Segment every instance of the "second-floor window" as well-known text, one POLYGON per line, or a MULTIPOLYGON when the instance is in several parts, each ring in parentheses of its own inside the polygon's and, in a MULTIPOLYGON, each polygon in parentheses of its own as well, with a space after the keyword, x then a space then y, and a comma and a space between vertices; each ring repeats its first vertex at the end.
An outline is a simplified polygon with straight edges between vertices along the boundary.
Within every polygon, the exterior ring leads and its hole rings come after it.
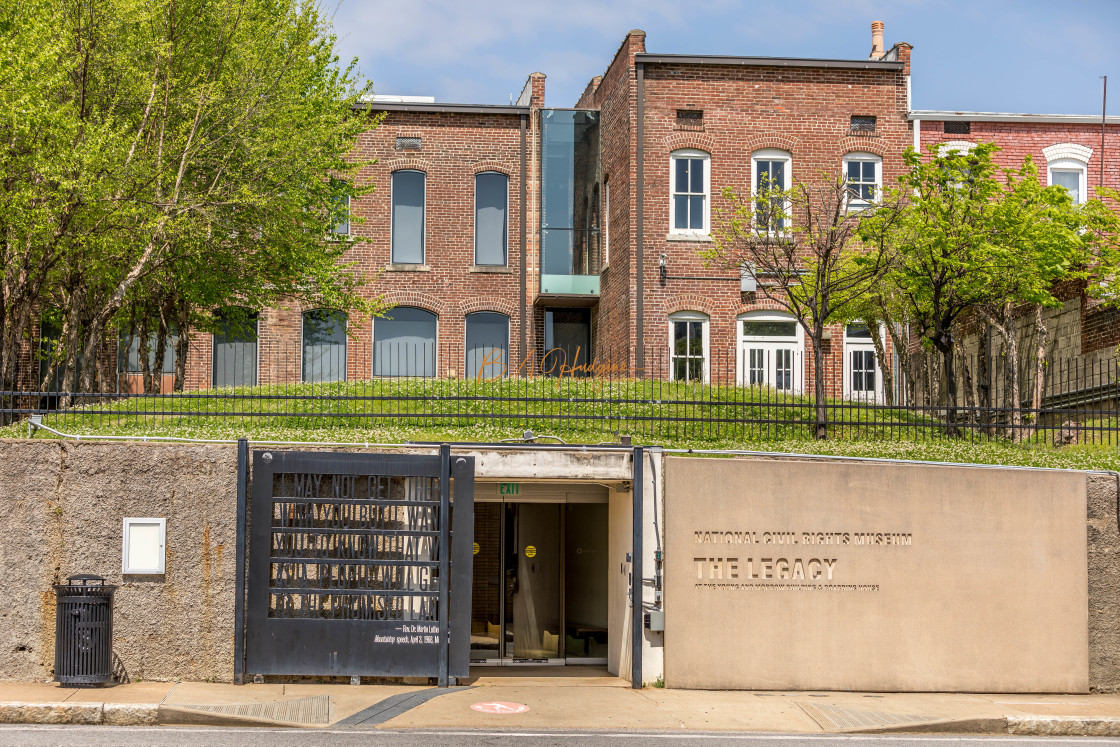
POLYGON ((403 170, 392 173, 391 196, 391 262, 395 264, 423 264, 425 259, 425 222, 426 176, 424 172, 412 170, 403 170))
POLYGON ((756 201, 755 209, 756 221, 756 228, 763 231, 781 231, 787 227, 787 214, 789 207, 782 193, 790 189, 791 167, 791 156, 789 152, 773 149, 755 151, 752 155, 752 186, 756 201))
POLYGON ((485 172, 475 175, 475 264, 502 266, 507 265, 508 227, 508 177, 504 174, 496 172, 485 172))
POLYGON ((685 234, 708 234, 710 168, 710 158, 708 154, 698 150, 681 150, 671 153, 671 207, 670 232, 685 234))
POLYGON ((849 208, 855 210, 863 209, 877 202, 879 193, 881 189, 881 157, 868 153, 849 153, 843 159, 844 179, 847 190, 847 203, 849 208))

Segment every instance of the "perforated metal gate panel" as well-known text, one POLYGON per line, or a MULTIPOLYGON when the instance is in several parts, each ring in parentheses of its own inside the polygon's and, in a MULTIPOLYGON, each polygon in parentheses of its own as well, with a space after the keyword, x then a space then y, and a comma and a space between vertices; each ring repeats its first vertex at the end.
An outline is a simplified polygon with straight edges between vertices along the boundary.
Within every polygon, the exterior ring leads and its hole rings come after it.
POLYGON ((253 674, 463 677, 468 674, 473 530, 473 459, 468 457, 258 451, 253 454, 248 596, 246 610, 246 671, 253 674))

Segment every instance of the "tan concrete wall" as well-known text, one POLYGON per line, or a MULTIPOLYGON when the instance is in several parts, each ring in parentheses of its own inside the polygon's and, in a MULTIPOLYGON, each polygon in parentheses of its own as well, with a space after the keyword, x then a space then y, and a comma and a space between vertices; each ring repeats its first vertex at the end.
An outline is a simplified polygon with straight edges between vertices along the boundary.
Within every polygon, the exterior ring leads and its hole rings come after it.
POLYGON ((669 687, 918 691, 1079 692, 1089 688, 1086 483, 1084 474, 895 464, 679 458, 666 459, 666 683, 669 687))
POLYGON ((0 585, 0 679, 45 679, 53 676, 55 596, 50 585, 78 573, 96 573, 119 585, 115 600, 113 648, 131 679, 231 679, 233 670, 233 639, 236 497, 236 448, 231 446, 183 446, 132 443, 126 444, 67 443, 56 441, 0 441, 0 524, 5 528, 5 541, 0 544, 0 564, 7 576, 0 585), (126 517, 158 517, 167 518, 166 575, 132 576, 122 579, 122 520, 126 517))

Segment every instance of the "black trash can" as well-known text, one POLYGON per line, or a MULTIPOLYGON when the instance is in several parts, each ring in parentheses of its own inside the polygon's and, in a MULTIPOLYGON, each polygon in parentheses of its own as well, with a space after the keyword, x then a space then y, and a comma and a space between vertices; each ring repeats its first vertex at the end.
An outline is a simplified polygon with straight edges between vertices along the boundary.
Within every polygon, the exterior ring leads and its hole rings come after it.
POLYGON ((57 597, 56 615, 55 668, 54 680, 60 683, 77 685, 110 683, 112 679, 112 611, 113 595, 118 586, 106 585, 103 577, 87 574, 68 577, 68 583, 54 585, 57 597))

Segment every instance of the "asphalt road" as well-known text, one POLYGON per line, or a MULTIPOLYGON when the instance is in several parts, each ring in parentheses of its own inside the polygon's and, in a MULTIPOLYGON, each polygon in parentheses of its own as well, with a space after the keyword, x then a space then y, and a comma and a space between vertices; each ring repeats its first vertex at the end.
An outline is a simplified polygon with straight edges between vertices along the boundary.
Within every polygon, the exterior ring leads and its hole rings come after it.
POLYGON ((158 747, 209 745, 239 747, 262 744, 271 747, 345 747, 349 745, 407 747, 477 747, 493 745, 521 745, 569 747, 636 747, 640 745, 698 747, 864 747, 1004 747, 1034 743, 1040 745, 1088 745, 1104 747, 1120 747, 1120 739, 942 735, 827 735, 628 732, 456 731, 419 731, 397 732, 378 730, 291 730, 197 727, 36 726, 0 725, 0 746, 80 745, 84 747, 101 747, 111 745, 150 745, 158 747))

